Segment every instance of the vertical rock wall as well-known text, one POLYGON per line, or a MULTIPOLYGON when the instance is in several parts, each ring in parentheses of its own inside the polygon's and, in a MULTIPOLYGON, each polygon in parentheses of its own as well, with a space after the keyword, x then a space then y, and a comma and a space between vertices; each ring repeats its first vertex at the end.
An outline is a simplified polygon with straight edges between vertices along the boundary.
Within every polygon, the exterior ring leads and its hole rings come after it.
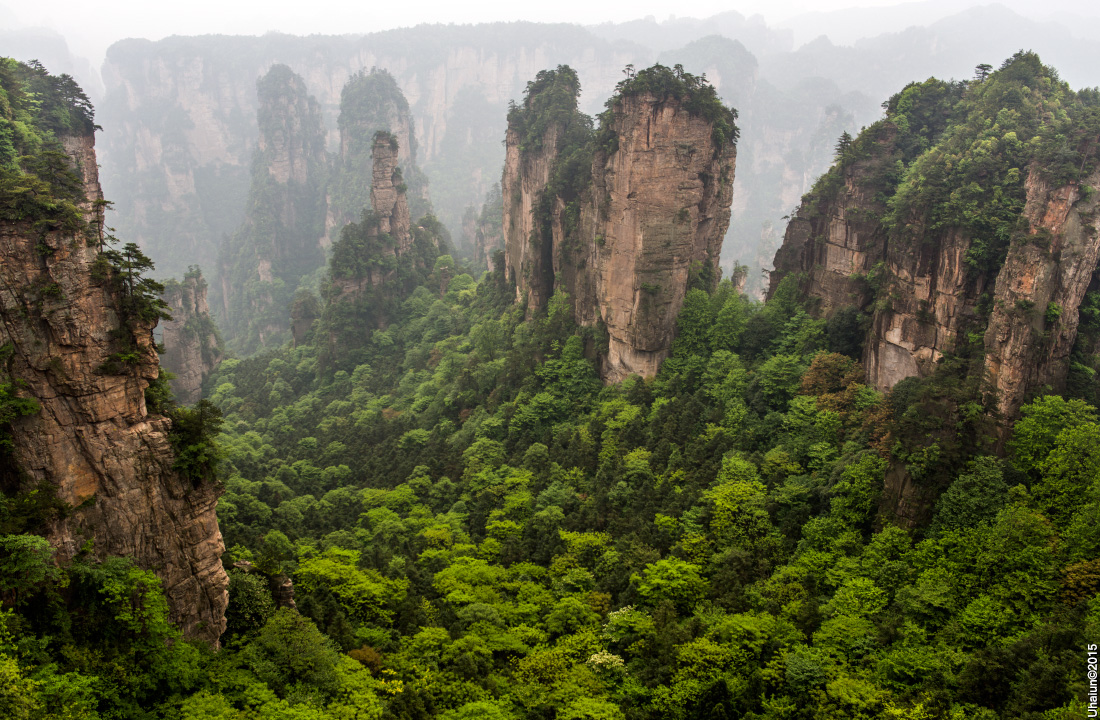
MULTIPOLYGON (((224 629, 228 579, 219 560, 224 548, 214 512, 219 492, 209 484, 197 484, 172 470, 174 455, 167 438, 169 420, 147 413, 143 392, 159 371, 151 325, 119 328, 118 299, 95 268, 96 252, 82 236, 51 232, 41 235, 26 224, 0 223, 0 346, 10 346, 11 355, 2 371, 24 383, 22 392, 38 401, 42 411, 12 422, 16 463, 29 481, 49 482, 59 498, 76 509, 50 527, 49 538, 62 560, 73 557, 90 540, 97 556, 132 556, 140 566, 155 571, 164 584, 172 618, 186 635, 215 643, 224 629), (110 372, 111 356, 119 351, 119 332, 129 333, 139 359, 118 373, 110 372)), ((65 146, 77 160, 89 200, 101 199, 92 136, 66 139, 65 146)), ((101 212, 89 202, 84 209, 90 213, 101 212)))
POLYGON ((518 130, 511 126, 507 130, 505 140, 505 163, 501 185, 503 201, 503 227, 506 258, 506 277, 516 284, 517 301, 526 300, 530 308, 543 307, 553 293, 553 237, 545 237, 536 217, 535 209, 548 182, 558 155, 558 140, 562 129, 556 124, 551 124, 544 133, 539 148, 524 152, 518 130))
POLYGON ((510 122, 506 137, 506 161, 502 184, 506 273, 516 285, 517 299, 526 299, 530 312, 544 307, 557 288, 569 294, 578 325, 605 328, 609 344, 601 365, 601 376, 612 383, 634 374, 652 377, 669 353, 676 328, 676 319, 691 283, 706 285, 719 276, 719 253, 730 219, 735 159, 734 143, 716 141, 713 123, 689 111, 677 96, 657 97, 648 91, 617 98, 597 135, 590 165, 577 169, 578 148, 566 159, 559 142, 569 132, 558 118, 570 118, 569 108, 561 106, 561 78, 568 78, 568 69, 559 68, 556 74, 540 74, 536 88, 549 87, 553 100, 528 98, 510 122), (538 111, 556 113, 537 137, 523 127, 540 128, 538 111), (577 197, 544 196, 560 187, 584 188, 577 197))
POLYGON ((598 150, 592 164, 593 183, 591 199, 582 209, 578 238, 565 238, 562 221, 555 224, 555 271, 563 276, 574 299, 577 323, 587 326, 602 324, 609 334, 609 347, 601 371, 605 380, 617 382, 632 374, 652 377, 671 349, 678 314, 694 274, 718 276, 719 253, 730 218, 735 158, 734 145, 715 146, 710 122, 689 113, 676 99, 661 100, 648 93, 624 98, 614 107, 611 127, 617 140, 614 152, 598 150))
POLYGON ((182 404, 190 405, 201 399, 203 381, 211 374, 223 357, 221 343, 210 315, 207 299, 207 285, 199 270, 187 273, 182 282, 169 281, 162 297, 169 307, 173 319, 162 322, 162 343, 165 349, 161 363, 164 368, 176 375, 170 382, 177 401, 182 404))
POLYGON ((1027 178, 1027 204, 1024 214, 1028 227, 1026 236, 1012 245, 994 288, 994 305, 985 337, 985 370, 1002 416, 1011 419, 1033 389, 1047 387, 1056 392, 1063 391, 1079 322, 1078 311, 1100 261, 1100 196, 1082 191, 1082 186, 1100 187, 1100 172, 1094 173, 1083 182, 1053 188, 1033 166, 1027 178))

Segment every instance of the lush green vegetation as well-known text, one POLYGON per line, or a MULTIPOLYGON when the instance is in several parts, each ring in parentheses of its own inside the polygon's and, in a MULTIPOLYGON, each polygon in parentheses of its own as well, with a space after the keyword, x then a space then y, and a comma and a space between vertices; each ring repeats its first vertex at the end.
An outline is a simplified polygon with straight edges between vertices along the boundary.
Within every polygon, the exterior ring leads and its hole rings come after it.
POLYGON ((616 92, 608 102, 609 111, 617 106, 622 98, 649 94, 661 101, 676 100, 691 114, 702 118, 712 125, 713 140, 717 149, 729 144, 735 144, 740 134, 736 124, 737 112, 723 103, 713 85, 709 83, 704 75, 697 76, 685 71, 682 65, 677 64, 670 68, 659 63, 651 67, 635 72, 632 66, 627 67, 627 77, 616 85, 616 92))
MULTIPOLYGON (((864 385, 851 323, 817 320, 798 302, 795 278, 787 278, 765 306, 751 302, 725 283, 687 293, 671 355, 655 379, 602 386, 567 298, 559 294, 534 318, 515 305, 501 263, 476 281, 466 266, 436 253, 384 284, 386 317, 333 325, 343 293, 295 300, 301 318, 318 317, 305 342, 224 364, 210 382, 209 402, 222 413, 220 452, 208 445, 218 420, 208 404, 186 417, 191 438, 210 452, 189 467, 220 474, 227 491, 218 509, 232 582, 226 647, 215 655, 175 638, 153 577, 120 560, 53 565, 45 543, 29 535, 0 537, 0 709, 12 717, 580 719, 812 718, 1069 720, 1085 714, 1085 642, 1100 633, 1100 413, 1082 399, 1048 396, 1027 405, 1002 458, 972 371, 973 349, 964 344, 933 378, 902 382, 886 397, 864 385), (928 518, 909 525, 897 517, 899 484, 905 474, 923 489, 928 518), (298 613, 276 607, 275 590, 286 575, 294 580, 298 613)), ((330 271, 333 282, 361 279, 385 251, 367 218, 345 229, 330 271)), ((912 87, 894 111, 910 118, 914 154, 923 136, 932 146, 949 86, 912 87)), ((842 151, 842 161, 868 141, 857 139, 842 151)))
POLYGON ((61 143, 63 138, 84 136, 94 131, 93 110, 85 94, 68 75, 52 76, 37 61, 27 64, 0 57, 0 220, 31 223, 38 233, 58 231, 70 234, 89 231, 77 204, 85 199, 83 185, 61 143))

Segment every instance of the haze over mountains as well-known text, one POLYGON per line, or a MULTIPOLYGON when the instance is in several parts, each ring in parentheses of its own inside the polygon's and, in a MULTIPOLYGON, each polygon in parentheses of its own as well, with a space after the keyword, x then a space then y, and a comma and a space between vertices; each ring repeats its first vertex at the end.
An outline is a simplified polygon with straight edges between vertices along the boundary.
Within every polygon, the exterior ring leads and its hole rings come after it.
MULTIPOLYGON (((480 205, 500 175, 505 111, 535 71, 565 63, 578 69, 582 86, 581 110, 598 114, 626 64, 682 63, 689 72, 706 73, 725 101, 739 110, 745 131, 731 223, 721 259, 728 274, 736 262, 750 267, 747 288, 756 292, 778 244, 782 220, 830 163, 835 138, 876 120, 882 100, 915 77, 963 78, 980 62, 996 63, 1020 49, 1035 50, 1075 88, 1100 84, 1100 15, 1083 3, 961 3, 934 0, 888 6, 800 12, 797 2, 780 6, 772 15, 788 17, 773 22, 731 11, 705 18, 640 19, 587 25, 487 24, 456 26, 425 25, 362 35, 293 37, 288 35, 173 37, 157 41, 121 40, 109 47, 101 70, 70 52, 58 34, 44 30, 0 30, 0 43, 13 58, 41 60, 51 71, 71 73, 88 91, 109 128, 100 141, 104 188, 116 204, 119 235, 143 244, 165 275, 180 275, 189 264, 211 265, 220 244, 243 220, 249 160, 257 139, 255 81, 277 61, 300 73, 322 106, 330 149, 337 142, 336 119, 340 88, 350 74, 375 66, 391 71, 410 102, 424 168, 431 182, 434 208, 461 250, 471 251, 460 227, 464 212, 480 205)), ((18 22, 9 12, 0 15, 10 28, 18 22)))

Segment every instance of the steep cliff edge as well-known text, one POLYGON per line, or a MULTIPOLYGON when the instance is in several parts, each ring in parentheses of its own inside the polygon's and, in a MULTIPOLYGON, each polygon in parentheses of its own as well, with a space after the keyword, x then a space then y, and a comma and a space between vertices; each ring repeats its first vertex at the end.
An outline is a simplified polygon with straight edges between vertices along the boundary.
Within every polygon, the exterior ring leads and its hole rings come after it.
POLYGON ((720 273, 718 265, 722 241, 730 219, 737 133, 734 112, 723 106, 705 79, 659 65, 639 72, 620 83, 595 133, 576 115, 576 77, 568 67, 543 73, 529 86, 524 105, 510 113, 503 187, 505 244, 509 276, 532 308, 543 307, 555 290, 564 290, 572 300, 575 319, 581 326, 605 328, 609 342, 601 363, 601 376, 612 383, 634 374, 652 377, 671 348, 677 315, 690 286, 712 287, 720 273))
MULTIPOLYGON (((601 371, 605 379, 616 382, 632 374, 652 377, 669 352, 676 329, 676 319, 688 290, 694 283, 710 289, 718 279, 721 245, 730 220, 735 158, 734 138, 715 133, 715 121, 691 112, 692 99, 643 90, 635 95, 626 90, 612 106, 609 128, 614 150, 605 145, 597 149, 593 162, 593 197, 581 211, 580 238, 589 260, 580 262, 591 270, 592 283, 585 282, 583 267, 574 286, 578 323, 588 326, 602 323, 609 335, 608 352, 601 371)), ((559 267, 568 262, 566 253, 561 253, 559 267)), ((567 249, 564 234, 558 248, 567 249)))
MULTIPOLYGON (((97 230, 103 226, 90 106, 84 127, 56 129, 62 146, 72 156, 75 173, 59 165, 50 155, 52 172, 38 177, 32 149, 24 149, 25 176, 14 191, 4 182, 4 201, 19 197, 26 201, 11 206, 0 224, 0 348, 4 348, 0 380, 15 383, 21 396, 35 399, 40 411, 11 421, 12 458, 23 486, 47 483, 72 511, 53 520, 45 532, 63 562, 89 546, 95 556, 130 555, 142 567, 154 570, 163 582, 172 618, 187 635, 215 643, 224 629, 228 581, 219 558, 224 549, 215 514, 219 492, 210 482, 197 482, 175 471, 168 418, 148 413, 144 392, 160 371, 152 331, 157 315, 134 311, 133 293, 127 303, 122 294, 128 280, 100 254, 97 230), (69 201, 82 213, 82 219, 64 211, 69 201), (38 206, 43 191, 52 191, 52 201, 38 206), (40 182, 37 196, 20 194, 40 182)), ((3 487, 5 494, 21 488, 3 487)))
POLYGON ((864 329, 863 361, 869 384, 886 391, 908 377, 930 378, 945 357, 976 357, 980 360, 970 371, 984 387, 990 408, 1008 423, 1031 394, 1045 388, 1064 388, 1083 298, 1097 268, 1096 203, 1088 189, 1100 179, 1094 173, 1098 131, 1090 92, 1074 93, 1031 53, 1017 53, 993 74, 982 74, 973 81, 913 83, 886 103, 887 116, 852 141, 842 137, 833 169, 818 182, 788 226, 783 246, 777 254, 770 293, 789 277, 822 317, 836 318, 841 311, 864 329))
MULTIPOLYGON (((649 60, 649 50, 605 41, 578 26, 525 23, 496 23, 476 25, 427 25, 362 35, 296 37, 291 35, 174 37, 160 41, 124 40, 109 48, 103 71, 107 92, 101 116, 112 131, 103 138, 105 186, 118 201, 118 234, 141 243, 165 273, 180 277, 191 263, 213 268, 221 237, 239 228, 245 214, 251 153, 257 138, 255 81, 275 63, 284 63, 304 78, 320 104, 330 129, 336 129, 345 80, 375 66, 391 72, 415 115, 416 159, 437 186, 433 202, 437 215, 456 229, 464 207, 480 202, 499 175, 503 154, 500 137, 509 100, 519 95, 527 79, 552 62, 568 62, 583 72, 595 88, 612 89, 625 64, 649 60)), ((406 166, 413 216, 420 217, 412 174, 406 166)), ((396 134, 412 158, 412 147, 395 127, 385 127, 396 134)))
POLYGON ((1026 235, 1017 239, 1011 246, 994 288, 994 303, 984 341, 986 351, 984 367, 1002 415, 1011 418, 1033 389, 1047 387, 1056 392, 1064 391, 1077 334, 1081 307, 1100 261, 1100 198, 1091 188, 1100 187, 1100 173, 1094 172, 1082 181, 1054 187, 1038 167, 1032 167, 1026 180, 1027 201, 1023 216, 1027 224, 1026 235))
POLYGON ((207 284, 200 271, 196 268, 187 273, 181 281, 170 280, 166 284, 162 298, 172 314, 172 319, 161 322, 162 342, 165 351, 161 361, 162 368, 172 372, 175 376, 170 382, 177 401, 189 406, 201 399, 202 385, 224 356, 221 340, 210 314, 207 298, 207 284))

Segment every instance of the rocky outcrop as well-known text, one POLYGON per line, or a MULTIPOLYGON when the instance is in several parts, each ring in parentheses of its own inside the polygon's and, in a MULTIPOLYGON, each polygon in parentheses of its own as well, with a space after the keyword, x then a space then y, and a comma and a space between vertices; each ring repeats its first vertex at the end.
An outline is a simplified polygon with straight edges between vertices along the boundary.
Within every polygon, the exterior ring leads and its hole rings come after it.
MULTIPOLYGON (((465 206, 480 202, 497 178, 504 155, 500 140, 509 101, 520 94, 527 80, 542 68, 566 61, 581 71, 594 92, 588 100, 590 111, 598 110, 607 91, 614 87, 625 64, 650 60, 648 51, 609 43, 574 25, 502 24, 427 26, 355 36, 173 37, 161 41, 125 40, 110 47, 102 70, 107 91, 100 122, 113 129, 105 138, 104 164, 108 193, 116 199, 118 234, 141 243, 165 273, 180 276, 190 264, 213 266, 221 236, 232 234, 244 219, 251 154, 259 135, 255 83, 275 63, 285 63, 298 73, 318 100, 329 129, 336 129, 342 90, 348 78, 365 69, 384 68, 392 73, 416 117, 417 160, 427 166, 446 155, 450 165, 434 168, 447 179, 433 198, 439 216, 456 227, 465 206)), ((399 128, 389 126, 412 157, 412 143, 405 143, 399 128)), ((330 150, 337 150, 336 134, 330 134, 330 150)))
MULTIPOLYGON (((48 536, 63 561, 74 556, 90 542, 96 556, 128 556, 160 577, 169 603, 171 619, 189 636, 216 643, 225 626, 228 581, 219 558, 224 549, 215 514, 219 491, 209 483, 197 483, 173 470, 174 455, 168 440, 169 419, 148 413, 143 392, 160 372, 151 325, 135 319, 121 326, 118 295, 97 262, 97 248, 81 236, 53 230, 42 234, 28 223, 6 222, 0 225, 0 345, 9 348, 3 373, 22 382, 22 393, 38 401, 40 412, 13 421, 14 458, 27 483, 48 483, 73 510, 48 528, 48 536), (117 360, 122 349, 128 350, 127 364, 117 360)), ((94 225, 101 222, 94 201, 100 198, 92 135, 64 141, 77 162, 89 201, 84 207, 94 225)))
MULTIPOLYGON (((343 229, 339 241, 334 245, 330 266, 334 303, 363 300, 368 290, 396 281, 399 268, 403 266, 412 272, 404 282, 431 269, 430 261, 440 254, 445 243, 436 233, 437 227, 425 228, 424 223, 431 224, 426 217, 415 227, 411 224, 406 193, 407 189, 399 166, 400 148, 396 137, 385 131, 375 133, 372 144, 372 179, 369 211, 363 213, 360 222, 350 224, 343 229)), ((388 316, 377 301, 379 318, 388 316)), ((399 290, 392 288, 383 295, 390 297, 399 290)), ((387 321, 379 319, 379 327, 387 321)))
POLYGON ((503 216, 503 198, 501 186, 497 183, 492 187, 479 215, 475 215, 470 207, 463 223, 463 231, 468 243, 473 246, 476 265, 483 267, 490 272, 494 270, 494 258, 498 252, 504 249, 503 216))
POLYGON ((1048 83, 1048 71, 1032 53, 1017 53, 997 73, 969 84, 946 84, 934 79, 912 84, 884 104, 888 115, 854 140, 842 137, 835 166, 816 184, 789 225, 771 277, 771 295, 788 278, 797 280, 801 294, 819 316, 833 318, 841 309, 857 310, 867 323, 862 357, 868 383, 885 392, 906 378, 931 376, 945 356, 981 358, 966 371, 1002 422, 1002 440, 1021 407, 1034 392, 1064 391, 1077 337, 1080 308, 1100 263, 1100 202, 1088 188, 1100 182, 1095 166, 1095 132, 1084 103, 1065 88, 1067 113, 1059 119, 1043 114, 1041 102, 1024 107, 1029 124, 1011 125, 999 112, 1001 98, 1048 83), (1087 139, 1061 155, 1044 148, 1045 138, 1061 133, 1087 139), (1016 134, 1033 133, 1042 129, 1026 144, 1016 134))
POLYGON ((161 366, 176 375, 170 382, 174 395, 179 403, 190 405, 201 399, 203 383, 216 368, 224 355, 217 329, 209 313, 207 298, 207 284, 200 271, 196 268, 179 281, 172 280, 167 282, 162 298, 170 309, 173 318, 162 322, 162 343, 165 351, 161 361, 161 366))
POLYGON ((985 336, 985 371, 1002 417, 1011 419, 1033 388, 1050 387, 1053 392, 1063 392, 1080 319, 1078 312, 1100 260, 1100 196, 1083 188, 1100 187, 1100 172, 1094 173, 1083 182, 1053 187, 1034 166, 1027 177, 1026 236, 1013 243, 995 283, 993 308, 985 336))
POLYGON ((531 309, 544 307, 553 291, 553 238, 539 221, 536 210, 558 157, 558 140, 562 130, 558 123, 551 123, 543 132, 538 149, 524 149, 519 129, 510 123, 505 136, 506 153, 502 181, 504 242, 506 255, 506 275, 516 286, 517 301, 526 301, 531 309))
POLYGON ((929 235, 933 240, 912 245, 905 243, 888 243, 884 272, 888 277, 884 294, 890 301, 874 313, 864 355, 868 383, 880 390, 888 390, 906 377, 931 375, 939 359, 956 349, 959 333, 981 322, 977 309, 979 299, 991 281, 988 277, 970 272, 966 261, 971 239, 964 230, 953 228, 929 235))
MULTIPOLYGON (((681 71, 656 66, 639 74, 612 102, 610 113, 602 118, 590 166, 578 166, 576 147, 563 151, 564 121, 547 122, 536 148, 523 147, 532 141, 531 129, 540 127, 535 111, 540 105, 529 90, 525 112, 512 115, 506 141, 506 163, 503 182, 505 244, 508 273, 531 308, 543 307, 555 290, 562 289, 570 296, 578 325, 605 328, 609 345, 601 363, 601 377, 612 383, 634 374, 651 378, 669 353, 676 328, 676 319, 690 285, 709 287, 717 281, 719 256, 730 218, 735 159, 733 113, 722 107, 709 87, 681 71), (652 77, 683 90, 658 96, 643 87, 652 77), (699 93, 696 103, 712 102, 712 120, 690 110, 689 93, 699 93), (558 194, 551 199, 545 196, 552 180, 558 194)), ((533 88, 546 81, 541 74, 533 88)), ((560 110, 553 118, 569 117, 560 110)))
POLYGON ((880 185, 872 179, 887 163, 893 163, 895 131, 885 127, 871 145, 869 156, 835 170, 839 178, 837 191, 815 203, 804 203, 788 223, 782 244, 775 254, 774 269, 769 278, 769 295, 774 294, 781 280, 790 275, 797 277, 801 294, 817 301, 816 310, 827 317, 843 307, 866 307, 873 298, 867 277, 885 257, 885 231, 878 220, 885 211, 880 185))
POLYGON ((329 184, 326 229, 331 240, 335 240, 346 223, 358 221, 362 210, 370 204, 371 173, 374 138, 377 132, 387 132, 396 139, 398 151, 396 162, 403 170, 403 182, 408 188, 407 197, 412 217, 421 217, 431 211, 427 178, 416 164, 417 146, 414 123, 408 103, 391 73, 373 67, 370 72, 361 71, 349 78, 341 93, 339 119, 340 147, 333 178, 329 184))
POLYGON ((406 194, 406 187, 402 179, 402 173, 398 165, 400 151, 397 136, 384 132, 377 132, 374 137, 372 147, 372 183, 370 193, 370 201, 376 223, 376 233, 389 235, 392 239, 392 252, 399 256, 407 253, 412 245, 411 223, 406 194))
POLYGON ((319 269, 324 262, 326 198, 329 164, 325 148, 325 132, 318 102, 307 93, 304 81, 286 66, 276 65, 256 84, 261 103, 258 115, 260 138, 254 155, 247 211, 243 225, 228 239, 219 259, 216 289, 221 327, 231 348, 243 354, 284 343, 289 337, 289 317, 286 309, 301 277, 319 269))
POLYGON ((588 326, 603 324, 609 336, 608 352, 600 371, 607 381, 619 381, 632 374, 652 377, 669 352, 676 329, 676 320, 693 276, 718 278, 722 242, 730 219, 735 158, 734 144, 715 142, 712 123, 689 113, 682 102, 646 94, 623 98, 613 109, 611 128, 616 139, 614 152, 598 151, 593 161, 593 197, 582 210, 578 253, 563 242, 557 243, 556 270, 573 264, 578 278, 573 285, 578 323, 588 326))

